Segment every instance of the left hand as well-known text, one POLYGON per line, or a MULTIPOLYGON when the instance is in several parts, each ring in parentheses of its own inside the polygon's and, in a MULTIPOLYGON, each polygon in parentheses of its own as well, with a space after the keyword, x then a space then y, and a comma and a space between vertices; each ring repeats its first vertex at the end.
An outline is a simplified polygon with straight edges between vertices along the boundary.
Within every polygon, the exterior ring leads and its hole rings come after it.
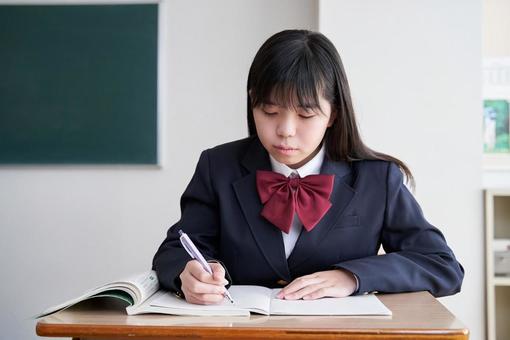
POLYGON ((345 297, 351 295, 356 289, 356 279, 352 273, 346 270, 340 269, 335 269, 333 270, 323 271, 300 277, 294 280, 280 291, 277 295, 277 298, 289 300, 295 300, 299 299, 310 300, 325 297, 345 297))

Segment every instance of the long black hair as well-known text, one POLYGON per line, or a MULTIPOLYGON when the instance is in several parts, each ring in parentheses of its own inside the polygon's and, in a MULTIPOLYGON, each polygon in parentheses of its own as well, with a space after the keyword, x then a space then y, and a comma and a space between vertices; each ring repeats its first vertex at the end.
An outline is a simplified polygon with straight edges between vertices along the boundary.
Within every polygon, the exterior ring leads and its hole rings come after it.
POLYGON ((332 111, 336 112, 336 117, 331 127, 327 128, 324 139, 327 155, 331 160, 351 162, 362 160, 382 160, 395 162, 406 176, 406 181, 414 189, 415 184, 413 175, 405 163, 394 157, 373 150, 366 146, 361 139, 356 122, 347 78, 339 55, 334 45, 323 34, 306 30, 286 30, 275 34, 265 41, 257 53, 250 68, 247 85, 248 98, 247 103, 247 118, 249 135, 256 135, 256 130, 252 108, 262 104, 274 102, 287 107, 297 107, 320 108, 319 101, 320 94, 330 103, 332 111))

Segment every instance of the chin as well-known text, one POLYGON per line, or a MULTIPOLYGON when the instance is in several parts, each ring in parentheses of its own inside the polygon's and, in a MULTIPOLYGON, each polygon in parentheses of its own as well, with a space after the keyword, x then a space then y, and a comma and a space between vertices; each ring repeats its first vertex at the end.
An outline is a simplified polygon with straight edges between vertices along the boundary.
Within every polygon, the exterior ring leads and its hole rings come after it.
POLYGON ((273 155, 274 158, 279 162, 286 165, 290 165, 295 164, 300 162, 300 160, 295 158, 296 157, 287 157, 279 155, 276 157, 273 155))
POLYGON ((286 165, 291 168, 297 168, 302 166, 302 164, 300 164, 304 161, 301 159, 291 159, 293 160, 288 160, 280 162, 286 165))

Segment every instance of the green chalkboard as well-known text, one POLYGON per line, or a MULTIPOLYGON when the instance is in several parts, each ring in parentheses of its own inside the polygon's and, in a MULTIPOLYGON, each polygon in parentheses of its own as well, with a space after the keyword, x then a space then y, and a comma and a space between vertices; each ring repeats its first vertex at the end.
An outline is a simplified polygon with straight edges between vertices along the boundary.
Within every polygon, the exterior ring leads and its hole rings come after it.
POLYGON ((0 5, 0 164, 157 164, 157 32, 158 4, 128 5, 0 5))

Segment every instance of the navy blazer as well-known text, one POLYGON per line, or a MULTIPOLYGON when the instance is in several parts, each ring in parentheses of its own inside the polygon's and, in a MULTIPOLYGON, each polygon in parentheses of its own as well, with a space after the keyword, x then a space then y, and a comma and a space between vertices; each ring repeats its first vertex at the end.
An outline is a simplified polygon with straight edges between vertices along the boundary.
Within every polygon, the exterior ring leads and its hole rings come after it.
POLYGON ((460 291, 464 271, 446 242, 441 232, 425 220, 419 205, 403 183, 403 174, 395 163, 384 161, 356 161, 351 163, 331 161, 326 155, 320 173, 335 175, 334 188, 330 199, 332 206, 311 232, 303 229, 290 256, 286 259, 281 231, 260 215, 262 207, 256 188, 256 170, 271 170, 269 155, 255 135, 248 138, 221 145, 202 152, 195 172, 181 199, 181 219, 168 230, 167 236, 154 256, 153 267, 163 288, 179 292, 181 287, 179 276, 190 258, 180 244, 177 230, 181 229, 188 234, 207 259, 221 261, 228 271, 232 284, 259 285, 273 288, 282 286, 298 277, 320 271, 342 268, 356 274, 359 280, 358 294, 375 291, 391 293, 427 290, 435 296, 449 295, 460 291), (377 255, 381 243, 387 254, 377 255))

